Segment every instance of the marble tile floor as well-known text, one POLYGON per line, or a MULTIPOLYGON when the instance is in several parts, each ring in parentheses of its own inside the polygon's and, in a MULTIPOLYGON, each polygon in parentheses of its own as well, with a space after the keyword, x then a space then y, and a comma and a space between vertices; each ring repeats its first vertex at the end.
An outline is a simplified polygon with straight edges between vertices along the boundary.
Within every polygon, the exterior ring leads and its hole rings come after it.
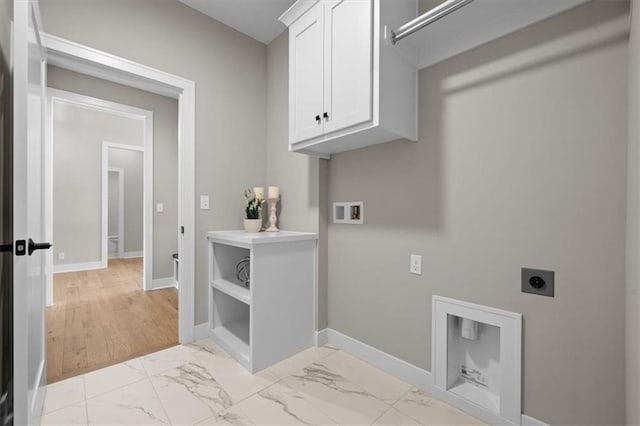
POLYGON ((253 376, 209 340, 205 339, 190 345, 180 345, 139 358, 48 385, 42 424, 74 425, 90 424, 257 425, 287 425, 291 424, 336 425, 479 425, 483 423, 455 408, 446 404, 346 353, 328 346, 307 349, 253 376))

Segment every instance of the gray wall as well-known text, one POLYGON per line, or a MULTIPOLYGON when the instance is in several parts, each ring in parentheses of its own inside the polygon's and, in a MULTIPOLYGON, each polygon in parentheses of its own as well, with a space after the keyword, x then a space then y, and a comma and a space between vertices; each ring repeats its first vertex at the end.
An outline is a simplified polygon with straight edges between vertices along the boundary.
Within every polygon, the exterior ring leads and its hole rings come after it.
POLYGON ((266 161, 268 165, 266 176, 266 184, 281 186, 281 210, 279 219, 283 229, 318 232, 318 176, 319 160, 313 157, 288 152, 288 33, 283 33, 267 46, 267 140, 266 161))
POLYGON ((640 114, 640 1, 633 0, 629 52, 629 106, 628 117, 629 131, 628 148, 627 213, 626 294, 626 422, 629 426, 640 424, 640 285, 640 193, 640 122, 637 118, 640 114))
POLYGON ((171 257, 177 250, 178 202, 178 103, 173 99, 76 73, 53 66, 48 66, 48 86, 152 111, 154 116, 154 205, 160 202, 164 204, 164 212, 158 213, 154 207, 153 220, 154 239, 153 246, 153 279, 171 277, 173 273, 173 261, 171 257))
MULTIPOLYGON (((319 203, 320 199, 320 169, 326 170, 326 161, 304 155, 289 152, 288 147, 288 32, 285 32, 269 44, 267 49, 267 137, 266 158, 267 168, 265 185, 278 185, 281 190, 281 200, 279 222, 280 229, 314 232, 320 232, 319 253, 320 270, 319 279, 319 330, 327 327, 326 269, 326 228, 323 224, 326 218, 320 215, 319 203)), ((263 214, 266 220, 267 214, 263 214)))
MULTIPOLYGON (((107 141, 140 146, 144 144, 144 125, 142 121, 77 106, 72 104, 60 103, 54 108, 53 149, 53 231, 54 265, 72 264, 101 261, 102 235, 101 184, 102 174, 102 142, 107 141), (65 253, 65 260, 57 260, 60 252, 65 253)), ((136 241, 134 232, 132 241, 136 241)))
POLYGON ((144 205, 144 153, 138 151, 134 151, 118 149, 109 149, 109 167, 121 167, 124 171, 124 252, 139 252, 143 251, 144 223, 143 211, 144 205))
POLYGON ((574 48, 564 37, 583 29, 594 35, 600 23, 627 12, 627 2, 593 2, 420 72, 420 140, 416 143, 400 141, 334 156, 329 163, 329 202, 364 200, 365 225, 329 225, 329 327, 346 334, 427 370, 431 370, 431 296, 437 294, 522 313, 524 317, 523 376, 523 412, 552 424, 621 424, 624 420, 624 314, 627 121, 627 37, 574 48), (552 299, 520 293, 520 268, 527 265, 556 271, 556 297, 552 299), (423 276, 409 275, 409 254, 423 255, 423 276))
POLYGON ((119 207, 119 195, 120 191, 118 177, 118 173, 110 171, 108 173, 108 236, 117 236, 119 229, 118 217, 119 207))
POLYGON ((207 322, 207 257, 206 232, 210 230, 237 229, 242 227, 243 190, 265 180, 266 172, 266 113, 266 46, 174 0, 48 0, 40 3, 45 31, 58 36, 193 80, 196 85, 196 194, 210 194, 211 210, 196 212, 196 253, 195 324, 207 322))

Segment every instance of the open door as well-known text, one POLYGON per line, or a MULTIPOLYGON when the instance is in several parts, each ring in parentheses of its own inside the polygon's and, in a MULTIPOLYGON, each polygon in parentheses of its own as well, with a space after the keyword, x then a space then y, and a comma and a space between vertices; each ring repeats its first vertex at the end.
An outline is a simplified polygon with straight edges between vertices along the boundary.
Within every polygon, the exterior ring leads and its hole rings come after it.
POLYGON ((40 20, 37 0, 13 0, 13 52, 14 56, 13 71, 13 173, 14 278, 13 283, 14 301, 14 424, 39 424, 44 400, 46 380, 45 321, 45 257, 41 249, 50 248, 49 244, 41 243, 44 234, 43 193, 43 123, 45 103, 45 53, 40 40, 40 20))

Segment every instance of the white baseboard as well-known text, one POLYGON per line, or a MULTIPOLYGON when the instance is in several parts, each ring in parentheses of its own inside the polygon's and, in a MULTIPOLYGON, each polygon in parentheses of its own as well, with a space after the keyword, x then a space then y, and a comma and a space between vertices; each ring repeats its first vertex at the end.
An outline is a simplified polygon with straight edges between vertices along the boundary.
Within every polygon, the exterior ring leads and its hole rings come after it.
POLYGON ((69 264, 63 264, 53 265, 53 274, 57 273, 74 272, 91 270, 102 269, 108 267, 100 261, 95 262, 89 262, 69 264))
MULTIPOLYGON (((440 399, 474 416, 484 419, 489 419, 490 424, 505 424, 504 420, 494 414, 459 397, 434 387, 431 372, 411 364, 360 341, 332 329, 328 328, 315 333, 316 345, 321 346, 328 343, 358 358, 363 360, 385 372, 426 392, 434 394, 440 399)), ((522 414, 520 424, 528 426, 548 426, 547 424, 532 417, 522 414)))
POLYGON ((539 420, 524 414, 521 417, 521 425, 524 426, 549 426, 549 425, 539 420))
POLYGON ((164 278, 154 279, 152 281, 152 285, 151 290, 155 290, 160 289, 174 287, 176 283, 173 277, 168 277, 164 278))
POLYGON ((119 258, 123 259, 134 258, 143 257, 143 251, 133 251, 131 252, 123 252, 122 255, 118 256, 119 258))
POLYGON ((194 330, 194 340, 200 340, 209 337, 208 323, 203 323, 195 325, 194 330))
POLYGON ((323 346, 329 343, 328 338, 328 329, 323 329, 323 330, 316 332, 314 338, 316 347, 317 346, 323 346))
POLYGON ((385 372, 406 382, 424 391, 430 392, 432 388, 432 380, 431 373, 428 371, 408 363, 371 346, 350 337, 332 329, 327 329, 317 332, 319 342, 322 334, 326 333, 328 343, 354 356, 363 360, 385 372))

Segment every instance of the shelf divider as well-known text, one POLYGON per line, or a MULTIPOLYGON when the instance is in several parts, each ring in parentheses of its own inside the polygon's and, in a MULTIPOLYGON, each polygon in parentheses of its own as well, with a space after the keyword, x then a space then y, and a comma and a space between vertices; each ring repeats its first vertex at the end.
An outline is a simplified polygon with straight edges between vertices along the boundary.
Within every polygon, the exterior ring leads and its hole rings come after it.
POLYGON ((216 279, 211 282, 211 286, 217 290, 222 292, 235 299, 248 305, 251 305, 251 294, 249 289, 225 279, 216 279))

